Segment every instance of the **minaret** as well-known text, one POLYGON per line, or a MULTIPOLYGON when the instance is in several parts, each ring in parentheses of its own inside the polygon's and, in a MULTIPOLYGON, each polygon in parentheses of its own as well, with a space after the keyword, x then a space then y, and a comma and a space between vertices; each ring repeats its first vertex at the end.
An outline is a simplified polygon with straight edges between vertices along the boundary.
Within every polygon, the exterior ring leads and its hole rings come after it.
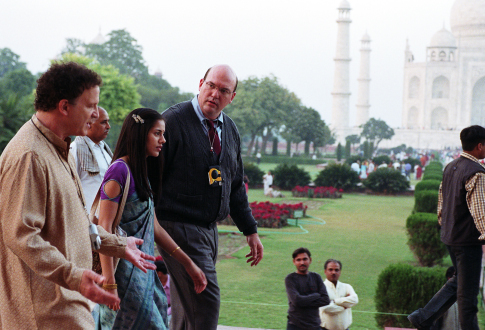
POLYGON ((371 53, 370 44, 370 38, 366 32, 361 40, 360 59, 360 70, 358 80, 358 92, 356 108, 356 119, 355 126, 359 126, 364 124, 368 121, 369 117, 369 110, 370 106, 369 102, 370 82, 370 51, 371 53))
POLYGON ((334 84, 332 94, 333 98, 332 107, 332 118, 331 127, 334 129, 345 129, 349 128, 349 99, 350 95, 349 78, 349 66, 350 62, 349 51, 349 32, 351 20, 350 19, 350 12, 351 8, 347 0, 342 0, 338 8, 338 17, 337 21, 338 25, 338 29, 335 61, 334 84))

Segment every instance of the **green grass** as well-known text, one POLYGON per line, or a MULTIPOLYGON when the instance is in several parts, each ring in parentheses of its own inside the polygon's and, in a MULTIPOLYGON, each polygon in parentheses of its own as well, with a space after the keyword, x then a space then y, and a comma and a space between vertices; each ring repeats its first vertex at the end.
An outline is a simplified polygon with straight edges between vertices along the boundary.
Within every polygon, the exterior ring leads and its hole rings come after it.
MULTIPOLYGON (((352 329, 378 329, 374 318, 375 312, 374 300, 377 278, 381 271, 391 263, 400 262, 417 264, 406 242, 405 222, 414 204, 414 197, 369 196, 358 194, 345 194, 342 199, 325 199, 319 207, 313 202, 307 214, 325 220, 326 225, 304 225, 310 233, 304 235, 264 234, 262 241, 265 248, 264 260, 256 267, 249 267, 244 261, 248 248, 244 248, 233 255, 236 259, 225 259, 217 264, 218 277, 221 290, 221 310, 219 323, 224 325, 278 329, 285 329, 287 310, 287 299, 284 283, 285 276, 295 270, 291 256, 292 251, 301 246, 309 248, 312 253, 313 262, 309 270, 323 274, 323 265, 326 259, 333 258, 341 260, 343 264, 341 282, 351 283, 359 297, 359 304, 354 307, 352 329)), ((260 190, 249 190, 249 200, 268 200, 260 190)), ((307 200, 288 197, 283 199, 268 199, 273 202, 297 202, 307 200)), ((231 229, 220 225, 219 229, 231 229)))

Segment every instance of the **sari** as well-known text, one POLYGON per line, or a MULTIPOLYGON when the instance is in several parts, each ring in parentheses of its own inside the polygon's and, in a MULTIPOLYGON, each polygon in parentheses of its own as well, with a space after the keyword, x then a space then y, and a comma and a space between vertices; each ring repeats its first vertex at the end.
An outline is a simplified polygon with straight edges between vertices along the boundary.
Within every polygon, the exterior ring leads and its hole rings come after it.
MULTIPOLYGON (((96 318, 96 328, 101 330, 110 329, 140 329, 144 330, 153 329, 168 330, 167 317, 167 299, 162 285, 155 271, 150 269, 145 273, 126 260, 120 259, 115 273, 115 277, 118 288, 118 295, 120 299, 120 310, 116 311, 111 310, 105 305, 99 305, 98 311, 93 312, 93 315, 99 314, 96 318)), ((127 199, 120 223, 120 226, 128 235, 143 239, 144 243, 139 249, 149 255, 154 255, 154 207, 152 199, 145 201, 140 201, 136 192, 127 199)))

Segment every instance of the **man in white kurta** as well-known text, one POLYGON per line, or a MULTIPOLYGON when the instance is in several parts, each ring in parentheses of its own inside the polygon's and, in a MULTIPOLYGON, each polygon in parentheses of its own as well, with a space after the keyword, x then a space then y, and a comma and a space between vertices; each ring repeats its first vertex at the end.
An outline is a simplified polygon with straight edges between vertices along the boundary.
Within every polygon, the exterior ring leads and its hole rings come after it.
POLYGON ((330 304, 319 308, 322 329, 333 330, 344 330, 349 328, 352 322, 352 315, 351 308, 358 303, 358 297, 351 285, 338 281, 341 273, 341 262, 334 259, 328 259, 325 264, 325 270, 326 280, 324 281, 330 301, 330 304))

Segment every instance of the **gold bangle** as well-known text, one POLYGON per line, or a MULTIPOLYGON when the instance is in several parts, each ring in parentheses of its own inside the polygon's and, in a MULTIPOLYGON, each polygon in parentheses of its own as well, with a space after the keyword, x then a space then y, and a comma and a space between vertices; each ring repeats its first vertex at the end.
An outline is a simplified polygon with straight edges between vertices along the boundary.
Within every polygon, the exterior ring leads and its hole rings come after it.
POLYGON ((180 246, 179 246, 173 250, 169 256, 171 257, 179 248, 180 250, 180 246))
POLYGON ((117 285, 116 283, 114 284, 103 284, 102 287, 104 290, 112 290, 117 289, 117 285))

